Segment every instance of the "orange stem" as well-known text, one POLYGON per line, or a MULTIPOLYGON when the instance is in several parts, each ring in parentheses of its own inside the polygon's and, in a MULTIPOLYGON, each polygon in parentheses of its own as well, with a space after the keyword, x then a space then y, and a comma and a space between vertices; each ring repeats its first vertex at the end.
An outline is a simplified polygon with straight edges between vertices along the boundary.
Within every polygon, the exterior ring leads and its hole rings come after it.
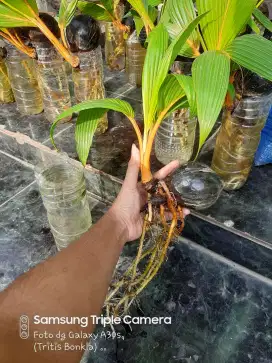
POLYGON ((159 116, 155 124, 151 130, 147 137, 147 141, 146 148, 144 152, 143 163, 142 178, 142 182, 144 183, 149 182, 152 178, 152 174, 150 170, 150 160, 152 149, 156 134, 161 123, 164 118, 170 109, 179 99, 177 99, 170 104, 167 109, 164 110, 159 116))
POLYGON ((67 49, 69 49, 69 46, 66 39, 65 30, 61 24, 60 28, 61 38, 62 42, 67 49))
POLYGON ((139 143, 139 147, 141 160, 141 164, 142 166, 143 158, 143 148, 142 135, 138 125, 135 119, 131 117, 128 117, 128 118, 132 124, 134 129, 137 136, 137 137, 139 143))
POLYGON ((46 25, 43 23, 39 17, 36 17, 35 22, 35 24, 43 33, 50 41, 55 47, 67 62, 71 64, 72 67, 77 67, 79 64, 79 58, 76 56, 71 55, 68 51, 59 41, 46 25))
POLYGON ((29 57, 34 58, 35 56, 35 50, 23 44, 23 45, 19 43, 19 41, 9 33, 10 34, 3 33, 5 32, 0 31, 0 35, 22 52, 29 56, 29 57))

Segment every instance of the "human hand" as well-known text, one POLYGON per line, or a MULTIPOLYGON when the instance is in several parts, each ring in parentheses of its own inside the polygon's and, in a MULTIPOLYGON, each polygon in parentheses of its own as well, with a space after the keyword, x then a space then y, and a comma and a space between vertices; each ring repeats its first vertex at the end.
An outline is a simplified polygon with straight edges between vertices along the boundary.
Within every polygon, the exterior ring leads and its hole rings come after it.
MULTIPOLYGON (((132 145, 131 156, 123 185, 120 192, 111 209, 118 221, 123 224, 127 232, 127 241, 133 241, 141 236, 143 224, 143 217, 140 212, 141 210, 147 202, 147 193, 141 183, 138 183, 138 178, 140 167, 140 155, 139 151, 135 145, 132 145)), ((171 173, 179 167, 179 161, 173 161, 154 174, 154 178, 161 180, 167 177, 171 173)), ((185 216, 190 213, 188 209, 183 210, 185 216)))

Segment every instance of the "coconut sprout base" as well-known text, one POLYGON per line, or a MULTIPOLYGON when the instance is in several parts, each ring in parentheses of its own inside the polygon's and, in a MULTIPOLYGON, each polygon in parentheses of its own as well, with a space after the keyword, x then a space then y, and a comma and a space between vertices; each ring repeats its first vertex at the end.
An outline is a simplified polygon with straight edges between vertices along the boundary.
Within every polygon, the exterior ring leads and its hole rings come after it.
POLYGON ((169 189, 165 181, 152 180, 144 186, 148 193, 148 202, 144 209, 144 220, 142 234, 139 243, 137 255, 125 272, 121 274, 118 269, 115 274, 105 302, 105 308, 108 316, 111 315, 121 317, 128 312, 133 303, 138 303, 137 297, 148 284, 156 275, 166 258, 168 248, 172 240, 181 233, 184 227, 184 221, 183 208, 178 202, 175 196, 169 189), (139 271, 139 264, 144 265, 143 272, 139 271), (169 216, 171 216, 171 220, 167 221, 169 216))

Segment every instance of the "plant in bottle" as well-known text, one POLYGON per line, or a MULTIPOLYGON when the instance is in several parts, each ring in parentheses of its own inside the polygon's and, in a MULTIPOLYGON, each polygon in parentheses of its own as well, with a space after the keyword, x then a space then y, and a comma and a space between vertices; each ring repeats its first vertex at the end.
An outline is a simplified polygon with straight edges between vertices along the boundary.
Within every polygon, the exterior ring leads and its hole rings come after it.
MULTIPOLYGON (((102 53, 99 43, 100 37, 100 28, 98 22, 87 15, 76 15, 66 29, 67 40, 69 44, 69 47, 74 54, 79 58, 80 62, 79 66, 73 69, 73 76, 75 96, 78 103, 87 100, 105 98, 104 75, 102 53)), ((102 133, 106 131, 108 127, 108 122, 107 115, 104 115, 99 124, 97 131, 97 133, 102 133)))
POLYGON ((115 1, 101 0, 94 3, 83 1, 79 1, 78 6, 81 12, 84 14, 92 16, 93 18, 97 20, 106 22, 106 30, 105 53, 106 63, 110 70, 121 70, 125 68, 125 39, 129 31, 129 27, 122 23, 122 19, 124 15, 124 6, 121 0, 115 1))
POLYGON ((160 24, 150 33, 143 73, 143 85, 142 90, 144 114, 144 131, 142 135, 134 116, 134 111, 128 102, 117 99, 110 99, 86 101, 75 106, 60 115, 52 126, 51 131, 51 139, 54 144, 53 134, 56 126, 61 119, 70 115, 74 112, 79 112, 76 124, 75 136, 77 152, 82 163, 86 164, 93 136, 97 127, 99 120, 109 109, 123 113, 131 122, 137 135, 141 158, 141 176, 142 182, 150 196, 148 205, 145 214, 145 220, 138 255, 128 271, 122 279, 116 283, 107 300, 110 311, 117 314, 127 308, 157 273, 166 256, 168 247, 174 236, 182 231, 184 223, 182 207, 176 201, 165 182, 154 180, 150 167, 150 158, 155 135, 163 119, 170 113, 178 109, 190 106, 191 112, 194 113, 196 109, 194 100, 191 96, 192 92, 192 78, 182 75, 169 75, 168 71, 178 52, 204 15, 201 15, 190 23, 186 29, 181 31, 178 37, 169 45, 169 36, 164 25, 160 24), (150 248, 143 247, 146 233, 150 226, 161 224, 164 228, 154 241, 150 248), (147 259, 146 269, 142 275, 137 272, 138 264, 143 258, 147 259), (169 227, 166 222, 165 211, 170 211, 174 217, 169 227), (151 201, 153 197, 160 200, 159 205, 151 201))

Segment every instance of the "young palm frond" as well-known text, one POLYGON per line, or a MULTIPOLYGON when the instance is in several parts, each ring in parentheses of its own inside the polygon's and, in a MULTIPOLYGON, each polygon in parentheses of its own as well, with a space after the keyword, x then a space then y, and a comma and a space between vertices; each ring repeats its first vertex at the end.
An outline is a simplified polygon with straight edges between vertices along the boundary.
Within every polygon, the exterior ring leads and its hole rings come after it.
POLYGON ((16 0, 16 3, 12 0, 0 0, 0 28, 11 29, 9 28, 26 27, 35 27, 39 28, 42 33, 47 37, 59 52, 73 67, 77 66, 79 62, 78 58, 72 55, 68 51, 55 36, 52 32, 45 24, 40 18, 37 5, 35 0, 16 0))

